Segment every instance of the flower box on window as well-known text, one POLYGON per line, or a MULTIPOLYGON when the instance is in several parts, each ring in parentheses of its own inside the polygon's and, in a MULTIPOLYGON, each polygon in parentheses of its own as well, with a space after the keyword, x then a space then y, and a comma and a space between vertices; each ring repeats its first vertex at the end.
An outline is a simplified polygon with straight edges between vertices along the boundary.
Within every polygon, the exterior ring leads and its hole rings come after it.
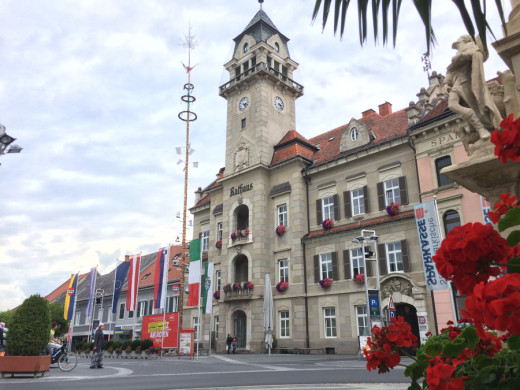
POLYGON ((322 225, 323 229, 327 230, 333 227, 334 225, 334 223, 332 219, 328 218, 322 222, 322 225))
POLYGON ((278 236, 282 236, 285 232, 287 227, 284 225, 281 225, 277 226, 277 227, 275 231, 278 236))
POLYGON ((246 290, 253 290, 254 288, 254 284, 250 281, 248 281, 243 283, 243 289, 246 290))
POLYGON ((332 285, 334 280, 331 278, 325 278, 319 281, 320 286, 323 288, 328 288, 332 285))
POLYGON ((394 216, 399 214, 400 210, 399 211, 400 203, 398 202, 391 202, 386 208, 387 213, 391 216, 394 216))
POLYGON ((354 279, 356 283, 360 284, 364 284, 365 280, 365 275, 364 273, 360 273, 356 275, 355 275, 354 279))
POLYGON ((231 283, 227 283, 227 284, 223 286, 223 289, 225 293, 228 293, 232 291, 232 287, 231 283))
POLYGON ((235 232, 232 232, 230 236, 231 240, 232 240, 234 241, 237 237, 235 232))
POLYGON ((216 245, 215 245, 217 249, 221 249, 222 247, 222 240, 218 240, 216 243, 216 245))
POLYGON ((232 287, 233 291, 237 291, 241 290, 241 284, 237 282, 238 283, 234 283, 232 287))
POLYGON ((282 281, 276 284, 276 289, 278 292, 282 292, 289 288, 289 283, 285 281, 282 281))
POLYGON ((213 297, 217 300, 221 299, 220 298, 220 290, 216 290, 213 295, 213 297))

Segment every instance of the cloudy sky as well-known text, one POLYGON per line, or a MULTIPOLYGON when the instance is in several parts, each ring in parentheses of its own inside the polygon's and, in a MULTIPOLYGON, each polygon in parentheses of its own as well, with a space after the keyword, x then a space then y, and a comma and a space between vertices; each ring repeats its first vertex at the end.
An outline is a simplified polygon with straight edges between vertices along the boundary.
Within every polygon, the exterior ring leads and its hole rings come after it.
MULTIPOLYGON (((185 145, 185 125, 176 115, 185 108, 180 98, 187 78, 181 63, 187 63, 188 53, 181 43, 191 26, 199 46, 192 53, 194 95, 197 99, 192 108, 200 118, 191 125, 192 161, 199 162, 198 168, 190 168, 188 205, 193 205, 195 189, 210 183, 224 163, 226 101, 218 95, 218 87, 227 81, 223 66, 231 57, 234 37, 241 33, 260 7, 256 0, 199 0, 187 1, 87 0, 69 1, 3 0, 0 4, 2 31, 0 35, 0 121, 23 149, 22 153, 2 155, 0 161, 0 311, 17 306, 28 296, 35 293, 46 295, 76 272, 87 272, 89 268, 98 265, 101 272, 108 272, 125 254, 150 253, 174 241, 183 229, 176 215, 183 207, 184 174, 175 149, 185 145)), ((296 128, 304 136, 311 137, 360 117, 363 111, 389 100, 395 110, 404 108, 428 82, 420 58, 426 47, 422 24, 411 3, 403 2, 397 48, 384 48, 371 39, 365 47, 360 47, 354 9, 349 11, 353 22, 343 39, 334 38, 329 27, 322 33, 320 23, 310 24, 314 0, 266 1, 263 7, 278 29, 290 39, 291 57, 301 65, 293 78, 305 86, 305 95, 296 102, 296 128)), ((445 0, 443 9, 436 9, 433 21, 439 44, 433 52, 432 69, 443 74, 454 52, 450 44, 464 31, 453 3, 445 0)), ((505 67, 493 50, 485 69, 489 79, 505 67)), ((496 32, 501 37, 498 17, 494 14, 489 17, 496 32)))

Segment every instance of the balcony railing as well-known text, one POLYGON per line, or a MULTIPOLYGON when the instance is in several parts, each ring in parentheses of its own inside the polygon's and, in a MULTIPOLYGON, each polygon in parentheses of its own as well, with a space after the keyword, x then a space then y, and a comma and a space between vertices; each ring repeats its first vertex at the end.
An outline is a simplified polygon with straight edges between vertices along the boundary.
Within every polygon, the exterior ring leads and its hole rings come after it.
POLYGON ((254 286, 250 288, 244 288, 244 283, 236 283, 234 284, 228 284, 223 287, 224 294, 226 299, 229 298, 249 298, 251 297, 253 292, 254 286), (237 287, 237 285, 239 286, 241 287, 237 287))
POLYGON ((218 88, 221 95, 229 89, 233 87, 240 81, 250 77, 255 74, 262 72, 266 73, 282 82, 289 87, 295 91, 299 96, 303 95, 303 91, 304 87, 300 84, 291 79, 281 72, 271 67, 264 62, 260 62, 245 71, 218 88))
POLYGON ((253 236, 251 231, 249 231, 247 235, 238 234, 235 231, 234 239, 232 235, 229 238, 228 247, 230 247, 247 244, 253 242, 253 236))

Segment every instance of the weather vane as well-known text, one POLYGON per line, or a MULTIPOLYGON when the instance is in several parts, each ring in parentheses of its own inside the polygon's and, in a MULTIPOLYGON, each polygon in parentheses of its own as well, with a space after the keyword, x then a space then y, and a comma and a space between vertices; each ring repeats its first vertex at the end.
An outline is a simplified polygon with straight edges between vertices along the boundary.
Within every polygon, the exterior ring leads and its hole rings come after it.
POLYGON ((430 78, 431 63, 430 59, 429 52, 425 52, 421 57, 421 61, 423 62, 423 71, 427 72, 428 78, 430 78))

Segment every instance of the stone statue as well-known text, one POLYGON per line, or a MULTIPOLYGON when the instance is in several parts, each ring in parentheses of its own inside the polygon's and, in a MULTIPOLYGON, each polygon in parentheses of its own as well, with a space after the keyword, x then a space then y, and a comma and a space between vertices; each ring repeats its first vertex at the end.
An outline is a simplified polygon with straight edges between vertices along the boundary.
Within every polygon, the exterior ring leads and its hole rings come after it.
POLYGON ((413 288, 412 284, 409 283, 403 290, 402 293, 405 295, 412 297, 412 288, 413 288))
POLYGON ((391 292, 388 286, 389 285, 385 285, 382 290, 382 299, 384 299, 390 296, 391 294, 391 292))
POLYGON ((500 112, 493 100, 486 82, 482 63, 487 59, 487 53, 476 44, 470 36, 464 35, 457 40, 452 46, 457 52, 447 69, 447 73, 444 83, 448 97, 448 106, 452 111, 457 113, 468 123, 468 127, 462 127, 455 131, 463 143, 467 153, 470 157, 477 145, 473 145, 481 140, 485 141, 489 140, 492 131, 499 126, 502 119, 500 112))
POLYGON ((511 70, 507 70, 503 72, 497 72, 497 75, 501 78, 503 86, 503 101, 505 112, 504 118, 508 116, 513 113, 516 119, 520 113, 520 96, 518 90, 516 86, 516 80, 515 76, 511 70))

